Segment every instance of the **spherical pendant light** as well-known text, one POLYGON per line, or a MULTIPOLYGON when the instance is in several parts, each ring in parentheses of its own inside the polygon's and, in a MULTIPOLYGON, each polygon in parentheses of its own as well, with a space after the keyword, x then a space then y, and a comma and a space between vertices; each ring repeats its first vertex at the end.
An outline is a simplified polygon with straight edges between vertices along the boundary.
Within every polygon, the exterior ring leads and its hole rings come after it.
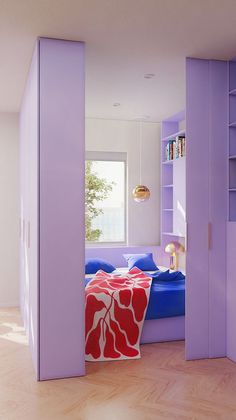
POLYGON ((147 201, 150 197, 150 191, 147 186, 141 185, 137 185, 133 190, 132 195, 133 193, 133 197, 136 202, 140 202, 147 201))
POLYGON ((141 180, 142 180, 142 134, 142 126, 141 121, 140 119, 139 130, 139 164, 140 178, 140 182, 133 190, 132 194, 135 201, 140 203, 141 202, 147 201, 150 197, 150 191, 148 187, 142 184, 141 180))

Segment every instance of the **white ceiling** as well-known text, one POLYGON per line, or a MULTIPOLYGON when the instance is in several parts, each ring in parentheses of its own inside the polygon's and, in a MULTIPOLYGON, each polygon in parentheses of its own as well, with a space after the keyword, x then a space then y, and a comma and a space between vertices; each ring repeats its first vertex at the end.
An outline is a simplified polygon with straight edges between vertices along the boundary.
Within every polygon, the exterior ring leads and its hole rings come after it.
POLYGON ((205 58, 227 59, 236 56, 236 0, 37 0, 0 0, 0 112, 10 112, 19 110, 23 90, 36 36, 43 36, 86 41, 86 117, 132 119, 147 116, 149 121, 157 121, 184 108, 185 56, 205 58), (144 79, 145 73, 154 73, 155 77, 151 79, 144 79), (112 105, 116 102, 120 102, 119 108, 112 105))

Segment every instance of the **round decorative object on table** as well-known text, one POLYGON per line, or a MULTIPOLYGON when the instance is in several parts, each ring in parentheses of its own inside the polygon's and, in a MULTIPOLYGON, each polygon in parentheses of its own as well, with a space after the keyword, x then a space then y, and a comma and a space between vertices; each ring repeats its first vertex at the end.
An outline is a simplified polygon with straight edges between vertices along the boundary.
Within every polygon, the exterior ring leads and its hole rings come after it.
POLYGON ((134 189, 132 194, 135 201, 140 202, 147 201, 150 197, 150 191, 147 186, 141 185, 137 185, 134 189))

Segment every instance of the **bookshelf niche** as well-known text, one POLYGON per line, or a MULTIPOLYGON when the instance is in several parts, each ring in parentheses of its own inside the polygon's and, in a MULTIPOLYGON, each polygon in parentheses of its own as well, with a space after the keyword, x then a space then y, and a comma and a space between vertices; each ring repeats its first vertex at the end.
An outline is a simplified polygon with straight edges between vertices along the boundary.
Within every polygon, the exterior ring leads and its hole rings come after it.
POLYGON ((236 222, 236 61, 230 61, 229 64, 229 130, 228 139, 229 143, 228 148, 228 196, 228 209, 229 209, 228 213, 229 221, 236 222))
POLYGON ((186 223, 185 219, 186 197, 186 184, 185 180, 186 164, 186 151, 185 112, 182 111, 169 118, 162 121, 161 156, 161 233, 162 237, 161 240, 163 247, 168 242, 185 238, 186 223))

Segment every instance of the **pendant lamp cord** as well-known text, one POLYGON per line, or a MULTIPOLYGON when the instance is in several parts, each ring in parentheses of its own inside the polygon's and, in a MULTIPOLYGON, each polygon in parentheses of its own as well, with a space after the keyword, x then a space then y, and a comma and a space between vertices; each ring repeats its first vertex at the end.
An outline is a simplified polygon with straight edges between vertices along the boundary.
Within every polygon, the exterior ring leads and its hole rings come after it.
POLYGON ((141 186, 142 174, 142 123, 140 120, 139 125, 139 144, 140 142, 139 147, 139 158, 140 174, 140 184, 141 186))

